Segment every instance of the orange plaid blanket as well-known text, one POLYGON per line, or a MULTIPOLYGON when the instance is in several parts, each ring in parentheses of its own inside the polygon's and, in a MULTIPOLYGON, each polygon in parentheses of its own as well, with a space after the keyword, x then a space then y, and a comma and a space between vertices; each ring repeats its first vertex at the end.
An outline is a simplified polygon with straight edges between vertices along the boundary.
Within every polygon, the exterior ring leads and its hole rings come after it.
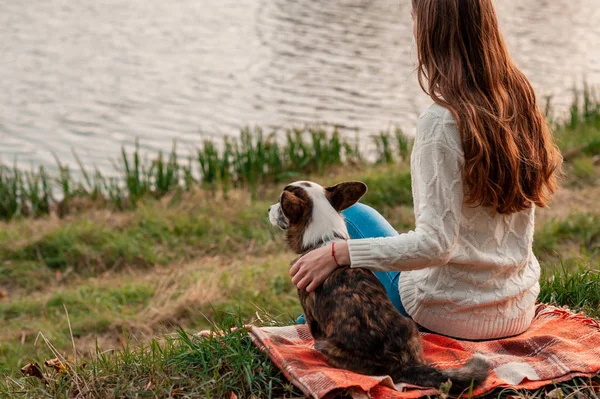
MULTIPOLYGON (((480 352, 489 359, 492 369, 490 377, 473 392, 474 396, 484 394, 501 387, 510 387, 531 390, 550 384, 584 376, 591 377, 600 371, 600 323, 581 314, 544 304, 537 306, 535 319, 527 332, 515 337, 497 340, 477 342, 463 341, 428 333, 422 333, 425 357, 438 368, 455 368, 465 363, 475 353, 480 352)), ((283 327, 251 328, 249 332, 256 346, 271 357, 273 362, 282 370, 286 377, 308 396, 314 398, 325 398, 347 390, 353 397, 378 399, 397 398, 415 398, 439 393, 440 391, 401 384, 394 385, 388 376, 366 376, 330 367, 322 355, 313 349, 313 340, 305 324, 283 327)))

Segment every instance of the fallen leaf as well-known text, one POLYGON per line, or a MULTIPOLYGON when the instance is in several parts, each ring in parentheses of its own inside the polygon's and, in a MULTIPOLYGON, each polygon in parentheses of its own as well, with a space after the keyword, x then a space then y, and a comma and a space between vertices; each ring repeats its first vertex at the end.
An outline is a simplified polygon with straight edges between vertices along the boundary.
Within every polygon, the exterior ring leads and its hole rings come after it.
POLYGON ((35 363, 30 363, 21 368, 20 371, 26 376, 34 377, 40 379, 45 382, 46 382, 46 380, 44 376, 38 363, 34 362, 35 363))
POLYGON ((8 298, 8 294, 7 291, 3 290, 0 290, 0 300, 2 300, 8 298))
POLYGON ((56 372, 60 373, 64 373, 68 372, 66 367, 58 358, 54 358, 54 359, 47 360, 43 363, 46 367, 53 368, 56 372))

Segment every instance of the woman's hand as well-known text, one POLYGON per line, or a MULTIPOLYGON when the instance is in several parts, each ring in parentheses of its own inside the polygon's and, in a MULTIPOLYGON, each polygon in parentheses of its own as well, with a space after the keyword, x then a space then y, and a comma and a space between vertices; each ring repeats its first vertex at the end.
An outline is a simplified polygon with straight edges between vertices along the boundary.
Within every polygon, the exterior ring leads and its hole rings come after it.
MULTIPOLYGON (((292 277, 292 283, 300 289, 306 289, 306 291, 311 292, 321 285, 326 279, 338 266, 332 255, 331 244, 312 251, 303 256, 294 264, 290 270, 290 274, 292 277)), ((350 259, 347 241, 335 242, 335 256, 340 266, 345 266, 350 265, 350 259)))

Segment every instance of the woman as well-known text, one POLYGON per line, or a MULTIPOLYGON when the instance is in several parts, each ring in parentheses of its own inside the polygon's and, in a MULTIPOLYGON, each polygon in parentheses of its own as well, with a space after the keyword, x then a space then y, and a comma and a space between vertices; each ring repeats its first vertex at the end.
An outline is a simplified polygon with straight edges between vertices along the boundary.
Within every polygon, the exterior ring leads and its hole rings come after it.
POLYGON ((532 251, 535 206, 544 207, 557 186, 562 160, 541 114, 531 85, 510 59, 500 32, 492 0, 412 0, 412 12, 418 55, 418 76, 421 87, 435 102, 419 118, 411 162, 412 181, 416 229, 400 236, 376 211, 360 203, 346 211, 345 215, 352 239, 335 245, 335 259, 329 246, 307 253, 290 271, 294 285, 309 291, 316 289, 336 267, 347 265, 374 270, 397 309, 423 327, 437 333, 464 339, 492 339, 520 334, 528 328, 534 315, 534 308, 539 289, 540 266, 532 251))

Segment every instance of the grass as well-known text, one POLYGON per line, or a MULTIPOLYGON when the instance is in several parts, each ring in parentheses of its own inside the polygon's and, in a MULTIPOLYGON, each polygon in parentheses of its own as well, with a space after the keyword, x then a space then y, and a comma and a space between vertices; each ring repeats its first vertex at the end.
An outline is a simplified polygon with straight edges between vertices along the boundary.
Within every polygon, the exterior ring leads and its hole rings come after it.
POLYGON ((565 155, 567 160, 580 155, 591 156, 600 155, 600 100, 593 89, 584 84, 583 90, 574 90, 574 96, 570 110, 569 117, 566 121, 550 121, 556 134, 556 140, 558 145, 565 155))
MULTIPOLYGON (((95 351, 95 355, 88 359, 75 361, 79 354, 74 354, 71 358, 51 349, 46 350, 48 358, 57 357, 66 366, 57 372, 47 367, 43 382, 35 378, 25 378, 0 380, 0 393, 17 398, 33 398, 41 396, 90 398, 109 397, 228 397, 232 393, 239 397, 298 397, 302 393, 287 381, 278 368, 252 344, 242 325, 247 318, 241 319, 239 310, 234 313, 218 313, 210 327, 213 333, 202 339, 192 335, 182 329, 159 340, 155 339, 142 345, 128 346, 119 351, 95 351)), ((540 299, 570 306, 578 310, 589 310, 597 312, 600 305, 600 273, 583 270, 574 273, 565 269, 548 273, 543 278, 540 299)), ((600 382, 600 378, 588 379, 576 379, 568 384, 561 384, 540 389, 534 392, 499 390, 486 397, 540 398, 552 393, 553 397, 596 397, 600 382)), ((267 323, 271 325, 288 324, 290 319, 262 315, 254 324, 267 323)))
MULTIPOLYGON (((398 130, 374 135, 375 156, 367 162, 358 142, 343 139, 335 132, 316 129, 291 130, 279 136, 246 129, 238 140, 228 139, 221 143, 208 141, 190 158, 178 157, 176 148, 147 162, 138 151, 122 152, 117 177, 106 177, 95 170, 87 170, 76 157, 82 181, 75 181, 71 169, 57 160, 59 174, 51 177, 42 170, 27 173, 10 167, 0 166, 0 218, 12 220, 0 223, 0 368, 0 397, 228 397, 231 391, 240 397, 288 397, 301 395, 251 343, 241 330, 222 339, 196 339, 191 332, 206 328, 221 331, 248 323, 288 323, 301 311, 287 269, 294 255, 285 250, 281 234, 268 224, 266 211, 286 182, 307 178, 328 185, 344 180, 364 180, 370 188, 363 201, 377 208, 401 232, 414 226, 409 165, 410 141, 398 130), (48 384, 21 375, 19 368, 37 360, 48 384), (58 356, 65 368, 44 367, 44 361, 58 356)), ((533 249, 543 265, 540 300, 557 303, 600 319, 600 209, 596 208, 599 168, 597 163, 600 123, 592 92, 588 91, 572 109, 572 117, 566 123, 554 124, 558 142, 567 159, 566 201, 557 201, 551 209, 539 209, 533 249), (576 197, 585 207, 574 211, 570 199, 576 197)), ((600 380, 581 380, 533 392, 497 392, 491 397, 542 397, 552 391, 554 397, 592 396, 600 380)))
POLYGON ((67 366, 58 371, 48 370, 45 374, 45 384, 30 378, 9 385, 0 381, 0 391, 12 397, 35 398, 42 396, 66 396, 88 398, 115 397, 182 397, 224 398, 233 393, 239 397, 262 397, 269 398, 298 397, 302 393, 285 379, 280 370, 271 363, 269 359, 256 348, 243 328, 230 332, 230 328, 239 325, 240 321, 228 317, 213 326, 214 335, 201 339, 187 333, 181 329, 160 341, 154 340, 135 348, 128 347, 121 351, 100 353, 88 363, 69 362, 68 357, 53 353, 67 366))
POLYGON ((596 169, 597 161, 591 157, 578 157, 571 162, 567 166, 572 177, 568 183, 569 186, 576 187, 584 187, 587 185, 594 184, 598 178, 597 167, 596 169))
POLYGON ((150 202, 141 205, 131 214, 122 216, 108 213, 100 213, 90 217, 70 219, 60 223, 53 221, 32 226, 38 231, 27 228, 27 221, 22 221, 7 227, 6 238, 0 238, 0 261, 39 262, 52 269, 62 270, 73 269, 78 272, 94 274, 127 266, 145 267, 157 264, 164 264, 177 259, 188 259, 196 255, 236 249, 241 250, 252 240, 261 249, 274 236, 264 217, 267 204, 263 202, 252 202, 244 198, 216 203, 200 196, 189 196, 184 204, 172 205, 161 212, 156 211, 162 205, 150 202), (244 209, 232 215, 223 205, 234 206, 244 205, 244 209), (13 237, 19 234, 12 229, 30 237, 15 242, 13 237))
POLYGON ((388 131, 384 131, 372 137, 376 149, 375 154, 376 154, 375 161, 378 164, 394 164, 398 159, 407 163, 412 147, 412 140, 405 135, 400 128, 395 128, 393 135, 388 131))
POLYGON ((591 316, 596 318, 600 318, 600 270, 596 268, 590 268, 582 265, 578 268, 574 270, 564 266, 556 268, 548 268, 544 269, 542 278, 541 291, 538 298, 539 302, 556 303, 578 311, 582 311, 591 316))
MULTIPOLYGON (((98 230, 100 236, 136 238, 136 232, 144 232, 143 238, 158 253, 172 251, 161 264, 139 264, 123 260, 120 267, 92 273, 81 259, 66 264, 59 279, 51 268, 27 258, 20 260, 11 255, 5 270, 19 270, 18 286, 10 288, 16 279, 4 279, 0 286, 8 287, 9 301, 0 302, 0 320, 5 326, 0 335, 0 373, 8 376, 0 380, 0 393, 12 397, 57 397, 74 396, 81 385, 88 388, 80 397, 129 397, 136 396, 163 397, 175 393, 181 397, 224 397, 232 390, 240 397, 298 395, 269 361, 248 342, 245 335, 229 335, 224 345, 197 340, 185 332, 211 327, 218 330, 256 320, 256 313, 269 313, 277 321, 289 322, 300 311, 295 292, 286 272, 293 255, 282 249, 281 234, 271 230, 264 217, 269 202, 253 201, 236 190, 216 208, 203 194, 165 203, 146 200, 128 214, 85 214, 65 220, 22 220, 6 224, 0 237, 13 254, 20 254, 36 243, 66 250, 73 247, 73 241, 92 243, 85 239, 90 231, 98 230), (39 363, 56 356, 38 336, 40 330, 65 359, 75 341, 79 362, 67 360, 69 375, 58 374, 43 366, 53 382, 47 386, 34 379, 19 377, 18 369, 33 360, 39 363), (194 220, 204 214, 213 214, 212 234, 207 234, 191 226, 206 226, 204 222, 194 220), (40 274, 46 283, 36 288, 29 286, 40 274), (74 234, 70 240, 55 240, 67 232, 74 234), (71 228, 86 223, 96 227, 79 230, 71 228), (30 230, 38 231, 37 237, 21 238, 30 230), (225 227, 239 220, 243 220, 232 231, 225 227), (62 304, 68 308, 71 325, 70 329, 62 304)), ((599 213, 591 210, 562 217, 549 217, 536 234, 536 251, 540 253, 544 268, 540 300, 555 302, 600 318, 600 275, 589 270, 598 266, 597 253, 593 251, 593 233, 599 213), (586 258, 563 262, 566 247, 574 247, 573 256, 586 247, 586 258)), ((377 183, 404 176, 404 171, 393 174, 394 167, 383 165, 356 172, 339 171, 324 179, 332 182, 348 179, 370 180, 372 198, 366 198, 407 228, 415 221, 406 214, 410 206, 400 195, 396 201, 380 201, 376 194, 388 186, 377 183)), ((573 385, 560 385, 565 394, 574 390, 573 385)), ((138 251, 131 245, 131 254, 138 251)))
POLYGON ((156 333, 167 332, 178 324, 190 328, 208 328, 207 318, 220 313, 234 313, 250 317, 260 308, 272 314, 285 315, 288 320, 300 311, 295 291, 287 276, 288 265, 294 255, 287 253, 238 258, 226 255, 201 257, 186 263, 168 268, 157 267, 150 270, 132 270, 85 279, 76 275, 57 283, 50 277, 52 288, 45 287, 37 291, 8 291, 10 300, 0 302, 0 322, 4 326, 0 333, 0 373, 12 374, 30 358, 41 356, 45 348, 34 344, 38 331, 43 331, 56 347, 63 349, 69 346, 70 340, 62 305, 68 306, 77 345, 85 352, 94 349, 96 339, 100 340, 102 346, 120 346, 125 336, 131 335, 142 341, 156 333))
MULTIPOLYGON (((15 278, 24 263, 27 269, 42 264, 53 270, 65 271, 70 270, 85 275, 94 275, 110 270, 114 271, 126 267, 149 267, 153 265, 165 265, 174 261, 188 260, 198 256, 248 250, 249 243, 254 249, 250 253, 259 254, 267 252, 281 243, 273 241, 277 232, 267 223, 266 210, 273 201, 251 200, 245 192, 236 191, 229 194, 229 199, 215 200, 204 192, 188 193, 181 197, 166 198, 166 203, 149 200, 141 201, 135 210, 129 213, 94 212, 61 220, 52 219, 33 222, 26 219, 4 224, 0 234, 0 283, 8 281, 19 283, 15 278)), ((386 215, 401 225, 412 225, 412 215, 408 215, 412 200, 409 174, 404 168, 381 167, 372 173, 367 171, 354 174, 344 174, 349 179, 362 179, 371 188, 363 202, 385 211, 386 215)), ((319 179, 334 184, 339 178, 335 176, 319 179)), ((273 187, 271 198, 276 198, 279 187, 273 187)))
POLYGON ((596 213, 574 213, 563 219, 554 219, 547 221, 537 233, 535 237, 534 251, 541 259, 550 259, 560 257, 563 261, 567 261, 571 263, 584 262, 592 262, 596 266, 600 266, 600 216, 596 213))
MULTIPOLYGON (((56 357, 66 366, 57 371, 50 367, 43 367, 45 382, 35 378, 11 378, 0 380, 0 393, 12 398, 63 397, 95 398, 106 397, 213 397, 217 398, 228 397, 232 393, 240 397, 299 397, 302 393, 291 385, 272 362, 252 344, 246 332, 242 327, 244 322, 249 321, 248 317, 241 318, 242 310, 232 312, 217 312, 212 316, 211 329, 216 334, 201 339, 181 329, 160 339, 155 338, 144 344, 126 344, 122 350, 114 351, 93 350, 94 356, 82 358, 82 354, 56 351, 50 346, 43 345, 39 361, 56 357), (232 327, 239 328, 230 333, 232 327)), ((598 310, 600 303, 600 273, 586 270, 574 273, 565 269, 546 274, 542 280, 541 300, 552 301, 578 309, 598 310)), ((520 392, 512 390, 497 391, 487 397, 507 397, 538 398, 552 392, 555 398, 573 396, 577 393, 587 398, 596 395, 600 378, 589 380, 577 379, 569 384, 562 384, 541 389, 535 392, 520 392)), ((130 298, 110 292, 102 295, 109 298, 110 307, 117 307, 141 300, 136 290, 131 290, 130 298)), ((262 315, 252 321, 256 324, 266 323, 273 325, 290 324, 290 317, 275 317, 262 315)), ((61 335, 69 337, 67 316, 62 312, 64 330, 61 335)), ((78 337, 78 327, 75 323, 72 329, 74 338, 78 337)), ((63 302, 72 309, 78 306, 72 301, 63 302)), ((50 306, 56 306, 57 314, 61 313, 56 300, 50 306)), ((68 317, 77 318, 76 313, 70 310, 68 317)))

